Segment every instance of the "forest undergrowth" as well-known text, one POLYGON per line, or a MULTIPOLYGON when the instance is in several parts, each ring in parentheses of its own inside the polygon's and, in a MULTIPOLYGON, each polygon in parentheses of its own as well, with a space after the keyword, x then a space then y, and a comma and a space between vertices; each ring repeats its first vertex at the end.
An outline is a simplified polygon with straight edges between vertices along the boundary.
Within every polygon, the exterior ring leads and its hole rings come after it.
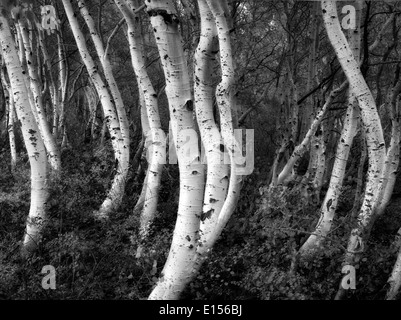
MULTIPOLYGON (((60 178, 49 183, 51 195, 47 207, 49 218, 43 233, 43 240, 37 252, 28 258, 21 257, 20 248, 30 201, 29 165, 26 154, 20 153, 16 171, 12 173, 8 167, 9 153, 5 151, 0 154, 0 221, 0 299, 146 299, 155 283, 167 256, 173 231, 177 209, 178 169, 173 166, 165 167, 162 179, 158 211, 149 239, 141 256, 137 259, 139 217, 132 214, 142 183, 141 177, 136 177, 136 172, 130 173, 122 206, 105 222, 96 221, 92 214, 102 202, 108 189, 114 165, 111 150, 106 148, 88 149, 83 148, 63 151, 63 172, 60 178), (43 290, 41 283, 44 276, 41 271, 45 265, 53 265, 56 270, 56 290, 43 290)), ((280 197, 279 192, 274 194, 269 208, 263 191, 265 184, 262 178, 266 176, 256 164, 255 173, 246 177, 238 206, 207 262, 203 266, 197 278, 188 286, 183 295, 182 299, 223 299, 320 300, 333 299, 342 276, 341 261, 353 222, 350 214, 355 186, 351 183, 345 184, 333 229, 322 252, 312 260, 301 263, 294 274, 289 271, 296 251, 313 229, 319 216, 318 206, 307 203, 300 206, 300 194, 295 191, 280 197)), ((385 213, 374 225, 366 253, 357 270, 357 291, 348 293, 348 300, 384 299, 386 283, 395 261, 397 249, 394 242, 397 231, 401 226, 401 217, 398 209, 401 204, 401 181, 397 181, 393 197, 385 213)), ((325 196, 322 189, 321 200, 325 196)))

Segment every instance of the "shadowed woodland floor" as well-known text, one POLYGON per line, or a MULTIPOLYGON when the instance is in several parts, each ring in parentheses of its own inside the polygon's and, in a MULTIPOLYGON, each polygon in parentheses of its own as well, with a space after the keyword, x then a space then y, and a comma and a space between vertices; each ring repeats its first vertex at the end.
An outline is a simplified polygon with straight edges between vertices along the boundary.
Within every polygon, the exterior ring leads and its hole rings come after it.
MULTIPOLYGON (((141 186, 141 181, 132 173, 127 183, 127 191, 121 209, 113 214, 110 221, 102 224, 93 220, 92 213, 99 205, 104 197, 110 181, 110 173, 113 166, 110 150, 104 149, 64 151, 62 156, 64 169, 61 179, 53 184, 48 209, 50 220, 44 232, 44 240, 36 254, 26 260, 21 259, 19 250, 29 206, 30 189, 29 166, 25 157, 21 156, 17 171, 13 176, 8 169, 0 172, 0 299, 141 299, 147 297, 160 272, 168 253, 177 210, 178 170, 174 165, 164 169, 159 212, 143 255, 136 260, 138 217, 131 212, 141 186), (41 286, 43 265, 53 265, 56 269, 56 290, 43 290, 41 286)), ((324 250, 317 258, 300 266, 295 274, 290 276, 289 271, 294 249, 298 249, 316 223, 318 216, 316 206, 306 204, 299 210, 298 195, 289 193, 285 199, 275 198, 273 210, 267 210, 265 199, 259 190, 266 172, 260 172, 257 164, 253 174, 246 179, 238 208, 217 244, 209 261, 205 264, 196 280, 186 290, 183 299, 333 299, 341 277, 341 261, 352 222, 348 214, 352 206, 353 196, 353 184, 345 185, 334 227, 324 250)), ((375 223, 369 242, 369 247, 357 271, 357 292, 348 294, 348 299, 384 299, 386 283, 395 261, 397 249, 394 245, 395 236, 401 225, 399 210, 401 203, 401 181, 398 179, 392 199, 384 215, 375 223)), ((0 166, 6 169, 9 162, 7 151, 0 154, 0 166)))

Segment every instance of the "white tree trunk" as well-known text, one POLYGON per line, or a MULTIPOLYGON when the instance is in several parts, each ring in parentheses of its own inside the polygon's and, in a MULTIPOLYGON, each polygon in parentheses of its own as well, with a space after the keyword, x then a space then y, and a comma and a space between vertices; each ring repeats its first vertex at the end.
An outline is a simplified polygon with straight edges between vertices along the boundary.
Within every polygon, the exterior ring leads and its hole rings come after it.
POLYGON ((148 299, 177 299, 191 277, 195 251, 199 230, 200 218, 202 210, 204 191, 204 168, 200 161, 200 156, 198 148, 198 140, 194 129, 193 112, 193 104, 191 94, 189 76, 182 45, 182 41, 178 27, 178 17, 175 11, 173 2, 169 0, 151 0, 146 3, 154 33, 166 80, 166 91, 169 103, 171 121, 173 136, 177 152, 180 174, 180 192, 177 219, 170 251, 161 276, 148 299), (190 141, 185 143, 189 135, 190 141), (190 148, 190 156, 186 155, 190 148))
MULTIPOLYGON (((139 93, 140 100, 141 114, 142 137, 144 143, 144 147, 140 157, 143 157, 144 152, 147 156, 150 152, 146 149, 150 146, 148 141, 150 128, 149 125, 149 121, 147 116, 145 99, 141 90, 139 93)), ((142 212, 145 201, 146 194, 148 187, 148 181, 149 167, 148 165, 146 172, 144 180, 142 185, 142 189, 133 211, 135 214, 142 212)), ((139 175, 139 170, 137 176, 139 175)), ((149 162, 149 158, 147 161, 149 162)))
POLYGON ((71 1, 63 0, 63 4, 75 39, 82 59, 85 65, 89 75, 97 91, 103 110, 107 127, 110 133, 115 158, 118 162, 117 169, 110 189, 106 198, 100 207, 99 211, 95 213, 96 217, 101 219, 105 218, 107 219, 111 211, 118 208, 121 203, 124 192, 126 179, 123 167, 126 162, 126 158, 124 154, 126 147, 121 133, 121 129, 118 115, 112 102, 113 100, 108 91, 106 85, 103 81, 98 71, 98 68, 94 62, 87 48, 84 35, 81 30, 72 6, 71 1))
POLYGON ((368 153, 369 165, 365 194, 361 209, 358 218, 357 226, 351 232, 344 263, 347 265, 354 265, 364 250, 364 244, 374 213, 374 208, 377 200, 376 193, 379 189, 381 184, 381 178, 385 156, 385 146, 381 124, 373 96, 362 75, 357 62, 354 57, 350 47, 341 29, 337 14, 336 1, 327 1, 323 0, 322 5, 324 22, 330 41, 333 46, 343 70, 350 84, 351 91, 355 96, 358 101, 361 112, 361 117, 366 136, 368 153))
POLYGON ((307 150, 312 138, 316 132, 323 118, 331 104, 337 94, 343 90, 347 83, 343 83, 339 88, 333 90, 330 94, 327 100, 321 109, 318 113, 313 121, 311 126, 309 129, 300 145, 297 146, 291 155, 290 159, 289 159, 279 175, 277 179, 277 185, 282 184, 290 175, 293 168, 296 163, 304 154, 307 150))
POLYGON ((1 80, 4 91, 5 98, 6 104, 7 119, 6 123, 9 137, 10 150, 11 156, 11 171, 14 172, 16 167, 17 159, 17 155, 15 141, 15 128, 14 124, 16 119, 15 112, 15 108, 13 95, 11 85, 7 80, 5 74, 5 68, 2 66, 0 71, 1 75, 1 80))
MULTIPOLYGON (((87 25, 98 56, 103 68, 104 75, 112 96, 118 116, 123 145, 120 148, 120 154, 118 170, 118 174, 123 183, 121 192, 124 192, 125 183, 123 182, 127 179, 130 151, 130 141, 129 126, 125 108, 124 105, 121 94, 114 77, 111 64, 107 55, 106 57, 104 46, 101 38, 96 28, 95 23, 88 10, 84 0, 78 0, 78 5, 82 15, 87 25)), ((104 202, 99 211, 106 215, 111 209, 111 204, 104 202)))
POLYGON ((201 20, 201 29, 200 40, 195 55, 195 70, 194 77, 195 107, 199 129, 204 147, 207 163, 207 177, 205 190, 203 210, 201 219, 200 238, 200 245, 197 249, 199 255, 211 248, 209 239, 216 231, 216 225, 226 198, 228 188, 229 176, 228 165, 224 163, 223 144, 223 140, 215 121, 213 111, 213 94, 214 90, 213 81, 215 55, 212 51, 217 51, 214 45, 214 39, 217 35, 214 16, 205 0, 198 0, 199 9, 201 20))
POLYGON ((388 281, 388 282, 390 286, 387 292, 386 296, 386 300, 396 300, 396 299, 400 292, 401 284, 401 228, 400 228, 396 237, 396 242, 399 247, 399 251, 397 257, 396 262, 394 266, 390 277, 388 281))
POLYGON ((352 102, 351 102, 348 107, 344 125, 339 141, 336 153, 335 160, 330 181, 330 184, 320 210, 320 218, 314 231, 300 249, 300 254, 304 256, 310 255, 315 249, 319 248, 322 243, 329 232, 331 228, 338 202, 342 189, 343 180, 351 144, 356 131, 355 109, 352 102))
POLYGON ((47 160, 45 147, 36 122, 29 105, 29 98, 27 94, 28 90, 25 84, 23 72, 16 48, 7 19, 3 14, 5 9, 4 4, 0 4, 0 39, 2 50, 2 55, 6 65, 12 90, 17 116, 21 124, 21 128, 30 162, 31 170, 31 201, 29 214, 23 244, 23 248, 28 251, 35 249, 40 240, 40 233, 45 217, 45 206, 48 198, 47 175, 47 160))
POLYGON ((43 136, 44 143, 49 156, 49 162, 51 167, 55 173, 59 173, 61 169, 61 158, 60 153, 50 129, 43 106, 41 82, 38 73, 36 64, 33 60, 34 57, 31 45, 31 40, 28 33, 28 27, 27 23, 20 20, 19 23, 19 28, 21 33, 25 55, 25 58, 27 62, 27 67, 29 75, 29 82, 37 115, 38 125, 43 136))
POLYGON ((129 1, 129 6, 120 1, 114 1, 124 16, 128 27, 128 39, 130 47, 131 60, 146 108, 147 121, 149 128, 149 140, 150 146, 149 150, 150 154, 148 158, 148 168, 144 185, 145 191, 144 199, 140 222, 140 230, 141 238, 145 239, 157 211, 158 197, 163 166, 166 156, 166 136, 161 127, 157 96, 146 69, 145 50, 143 44, 142 34, 135 20, 135 16, 134 11, 136 8, 134 1, 129 1))

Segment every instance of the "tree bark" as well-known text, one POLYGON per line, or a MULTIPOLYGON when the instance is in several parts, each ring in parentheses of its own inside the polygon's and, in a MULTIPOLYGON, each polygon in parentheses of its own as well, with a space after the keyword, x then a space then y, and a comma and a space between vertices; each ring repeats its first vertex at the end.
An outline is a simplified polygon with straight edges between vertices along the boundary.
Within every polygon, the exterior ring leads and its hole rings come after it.
POLYGON ((169 0, 151 0, 146 3, 154 33, 166 80, 166 93, 168 98, 173 136, 177 153, 180 173, 180 192, 177 219, 170 251, 161 276, 148 299, 177 299, 190 278, 193 265, 195 249, 197 244, 200 220, 202 210, 204 190, 204 167, 200 162, 200 154, 198 148, 198 142, 193 119, 193 108, 188 71, 182 46, 182 41, 178 27, 178 17, 175 11, 173 2, 169 0), (185 142, 189 136, 189 142, 185 142), (189 150, 190 156, 186 155, 189 150))
POLYGON ((369 164, 365 194, 361 209, 358 218, 357 226, 351 232, 347 248, 347 252, 344 260, 344 264, 354 266, 359 259, 362 252, 364 251, 365 243, 374 213, 374 208, 377 201, 376 192, 380 187, 381 183, 381 178, 385 156, 385 145, 380 120, 372 94, 363 77, 358 64, 346 39, 341 29, 337 14, 336 1, 327 1, 323 0, 322 3, 323 16, 327 32, 331 43, 335 51, 344 72, 350 84, 351 91, 355 96, 359 103, 364 132, 366 136, 369 164))
POLYGON ((49 156, 49 162, 51 167, 55 173, 59 174, 61 169, 61 155, 49 126, 44 109, 42 96, 41 81, 39 77, 37 67, 34 60, 33 49, 31 45, 31 40, 28 33, 28 27, 27 22, 24 23, 20 18, 19 27, 21 33, 25 55, 25 58, 27 62, 27 67, 29 75, 29 82, 37 115, 38 125, 43 136, 44 143, 49 156))
POLYGON ((23 250, 30 251, 36 249, 40 239, 40 232, 46 217, 45 208, 48 197, 47 176, 47 160, 45 147, 38 128, 37 124, 30 108, 29 99, 27 94, 28 90, 25 84, 23 72, 16 48, 7 19, 3 14, 7 8, 4 8, 4 4, 0 4, 0 39, 2 50, 2 55, 6 65, 12 90, 17 116, 21 124, 21 129, 29 158, 31 170, 31 198, 30 209, 26 227, 26 231, 23 242, 23 250))
POLYGON ((157 212, 158 197, 163 166, 166 159, 166 136, 161 127, 161 124, 158 107, 158 98, 146 69, 146 62, 142 36, 138 27, 135 17, 134 11, 139 6, 133 1, 129 1, 129 6, 121 1, 114 1, 122 13, 127 24, 128 28, 128 36, 132 65, 134 69, 141 94, 141 99, 145 103, 145 108, 149 130, 145 135, 150 146, 148 149, 149 153, 148 162, 148 168, 144 185, 144 195, 143 204, 140 221, 140 233, 142 241, 146 238, 151 224, 157 212))
POLYGON ((85 38, 81 30, 72 6, 71 1, 63 0, 63 4, 75 39, 82 59, 99 96, 103 110, 107 127, 110 133, 112 146, 114 151, 114 156, 118 163, 116 172, 110 189, 106 198, 100 207, 99 211, 95 212, 95 216, 100 219, 107 219, 111 211, 119 207, 121 203, 124 193, 126 178, 125 172, 126 158, 125 153, 126 147, 121 133, 121 129, 118 115, 112 102, 113 98, 109 93, 106 86, 99 73, 98 68, 95 64, 88 50, 85 42, 85 38))

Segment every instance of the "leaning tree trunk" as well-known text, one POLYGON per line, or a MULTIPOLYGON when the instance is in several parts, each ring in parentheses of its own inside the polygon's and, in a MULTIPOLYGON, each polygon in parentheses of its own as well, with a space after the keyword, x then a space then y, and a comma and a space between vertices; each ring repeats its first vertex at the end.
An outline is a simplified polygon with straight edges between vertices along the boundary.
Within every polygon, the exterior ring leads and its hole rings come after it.
POLYGON ((144 185, 144 198, 140 221, 140 234, 142 241, 146 238, 157 211, 158 197, 163 166, 166 156, 166 136, 161 127, 161 124, 158 107, 158 99, 146 68, 145 51, 142 36, 133 10, 139 7, 133 1, 129 1, 129 6, 121 1, 114 0, 116 4, 122 13, 127 23, 128 29, 128 38, 132 63, 142 97, 146 108, 147 122, 149 129, 149 146, 148 168, 144 185))
MULTIPOLYGON (((143 153, 147 155, 152 153, 147 150, 149 146, 149 133, 150 129, 146 109, 146 105, 143 93, 141 90, 139 93, 141 121, 142 133, 143 149, 140 153, 139 157, 143 157, 143 153)), ((134 214, 142 212, 148 187, 148 183, 147 183, 149 172, 149 166, 148 166, 142 186, 141 192, 135 206, 133 210, 134 214)), ((140 176, 140 171, 138 167, 137 176, 140 176)), ((147 161, 149 162, 149 158, 147 161)))
POLYGON ((385 155, 385 146, 381 124, 373 96, 360 70, 358 63, 354 57, 351 49, 341 29, 337 14, 336 1, 324 1, 322 3, 323 17, 328 36, 350 85, 351 92, 355 95, 360 107, 362 123, 367 142, 369 165, 365 194, 361 209, 358 218, 357 226, 351 232, 344 263, 351 266, 356 264, 364 250, 366 238, 371 224, 374 213, 374 208, 376 204, 376 191, 380 188, 381 182, 381 177, 385 155))
POLYGON ((189 76, 182 45, 182 41, 178 26, 179 22, 172 0, 150 0, 146 2, 154 33, 166 80, 166 92, 168 98, 173 136, 177 152, 180 175, 180 192, 177 219, 170 251, 161 276, 148 299, 177 299, 190 278, 196 248, 203 202, 204 190, 204 168, 200 161, 197 135, 194 129, 193 112, 193 103, 191 95, 189 76), (190 140, 186 143, 188 136, 190 140))
POLYGON ((207 164, 207 177, 205 190, 203 210, 201 219, 200 238, 200 243, 203 245, 197 249, 198 257, 202 257, 202 252, 207 252, 212 246, 209 240, 216 231, 216 226, 227 195, 229 178, 228 164, 224 164, 223 143, 222 136, 215 122, 213 110, 213 94, 214 90, 213 81, 215 54, 218 50, 214 47, 214 39, 217 35, 217 31, 214 16, 207 3, 206 0, 198 0, 201 22, 201 29, 200 40, 195 55, 195 70, 194 77, 195 107, 199 129, 204 147, 207 164))
POLYGON ((389 285, 389 288, 386 295, 386 300, 396 300, 398 295, 400 294, 401 282, 401 228, 400 228, 396 237, 396 245, 400 246, 399 247, 399 250, 395 265, 394 266, 390 277, 388 281, 389 285))
MULTIPOLYGON (((221 80, 216 89, 216 100, 219 108, 221 132, 224 141, 224 145, 229 155, 231 168, 227 195, 219 215, 214 218, 215 224, 208 233, 204 232, 204 225, 201 223, 200 243, 197 249, 198 267, 207 256, 235 209, 240 193, 242 179, 240 170, 237 162, 242 156, 242 150, 234 134, 233 123, 233 114, 234 84, 235 77, 234 68, 234 63, 228 18, 230 14, 226 11, 228 7, 226 0, 217 3, 210 0, 206 1, 214 18, 219 42, 219 46, 221 73, 221 80)), ((210 196, 205 193, 205 197, 210 196)), ((214 212, 210 212, 212 217, 214 212)))
POLYGON ((316 116, 311 125, 304 138, 300 144, 295 148, 286 164, 279 174, 277 178, 276 184, 279 185, 283 183, 288 178, 291 173, 293 168, 296 163, 304 154, 307 150, 312 138, 315 134, 332 102, 338 93, 342 91, 348 83, 344 83, 338 88, 333 90, 330 94, 327 100, 321 109, 316 116))
MULTIPOLYGON (((55 173, 60 173, 61 167, 61 156, 54 137, 51 132, 44 109, 43 103, 41 83, 38 72, 38 68, 34 60, 36 57, 34 56, 29 35, 27 22, 24 23, 20 18, 19 27, 23 41, 23 45, 25 54, 25 58, 27 62, 27 67, 29 75, 29 83, 33 95, 33 99, 37 114, 38 124, 41 130, 46 149, 49 155, 49 162, 51 167, 55 173)), ((29 25, 31 30, 33 25, 29 25)))
POLYGON ((30 208, 23 245, 24 250, 30 251, 36 248, 40 240, 40 233, 45 217, 45 208, 48 197, 47 176, 47 160, 45 147, 36 122, 31 110, 23 72, 16 48, 7 19, 4 15, 5 10, 4 5, 0 2, 0 39, 2 51, 2 55, 6 65, 9 77, 16 110, 18 118, 21 124, 21 129, 29 158, 31 169, 31 199, 30 208))
POLYGON ((5 74, 5 67, 1 66, 1 80, 4 91, 7 113, 7 119, 6 124, 9 137, 9 141, 11 157, 11 171, 14 172, 16 167, 17 161, 17 154, 15 140, 15 109, 14 100, 10 83, 7 80, 5 74))
POLYGON ((122 201, 126 180, 124 175, 125 173, 122 167, 123 163, 126 161, 123 155, 124 151, 124 140, 122 136, 118 115, 112 102, 113 100, 108 91, 106 85, 103 81, 93 60, 86 45, 85 38, 78 23, 77 18, 72 6, 71 1, 63 0, 63 4, 75 39, 82 59, 85 65, 89 75, 96 89, 99 96, 105 117, 106 124, 110 133, 115 158, 118 163, 116 172, 110 189, 106 198, 102 204, 98 212, 95 213, 96 217, 101 219, 108 218, 110 212, 114 209, 118 208, 122 201))
POLYGON ((116 186, 112 186, 109 198, 102 205, 99 210, 99 215, 107 216, 111 210, 117 208, 120 202, 125 189, 125 182, 127 179, 130 154, 130 141, 129 126, 125 108, 120 91, 114 77, 110 61, 105 51, 102 40, 96 28, 95 23, 88 10, 84 0, 78 0, 78 5, 81 13, 87 25, 97 53, 102 66, 104 75, 114 103, 118 118, 122 141, 119 152, 119 161, 117 169, 118 180, 114 180, 120 185, 116 186), (113 192, 117 191, 121 193, 118 197, 118 202, 115 202, 113 192))

